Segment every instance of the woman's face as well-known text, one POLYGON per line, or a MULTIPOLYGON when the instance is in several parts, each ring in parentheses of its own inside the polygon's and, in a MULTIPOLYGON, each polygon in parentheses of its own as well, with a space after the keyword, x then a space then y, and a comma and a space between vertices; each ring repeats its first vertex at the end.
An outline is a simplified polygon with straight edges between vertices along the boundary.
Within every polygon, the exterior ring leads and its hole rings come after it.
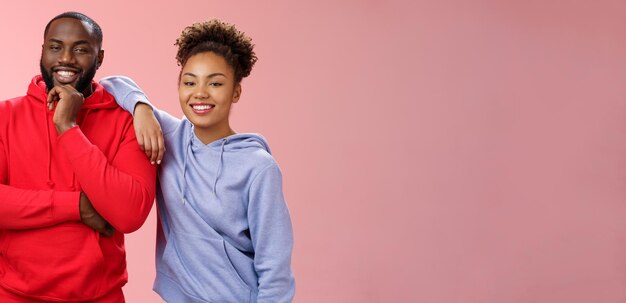
POLYGON ((234 69, 227 63, 223 57, 212 52, 203 52, 190 57, 182 68, 179 86, 179 97, 182 110, 189 121, 193 124, 196 131, 217 134, 230 131, 229 116, 231 104, 239 100, 241 88, 235 81, 234 69))

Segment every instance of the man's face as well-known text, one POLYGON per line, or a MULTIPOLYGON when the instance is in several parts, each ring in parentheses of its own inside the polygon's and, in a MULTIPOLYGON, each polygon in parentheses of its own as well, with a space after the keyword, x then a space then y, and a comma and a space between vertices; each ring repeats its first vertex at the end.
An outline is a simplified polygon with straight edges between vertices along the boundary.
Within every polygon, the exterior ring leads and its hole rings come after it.
POLYGON ((44 38, 40 64, 41 73, 49 91, 55 86, 68 84, 73 86, 80 92, 87 96, 91 93, 91 82, 95 74, 96 70, 102 62, 103 58, 103 53, 98 42, 92 33, 92 28, 87 24, 79 20, 71 18, 61 18, 52 22, 44 38))

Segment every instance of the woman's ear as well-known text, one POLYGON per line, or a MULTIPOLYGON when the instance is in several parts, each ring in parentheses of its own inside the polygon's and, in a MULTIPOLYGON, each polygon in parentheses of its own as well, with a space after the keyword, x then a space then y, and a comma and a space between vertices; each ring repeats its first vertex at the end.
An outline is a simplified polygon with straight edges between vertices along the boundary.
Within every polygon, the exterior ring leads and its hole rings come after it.
POLYGON ((238 102, 242 92, 242 88, 240 83, 238 83, 234 89, 233 97, 232 102, 232 103, 236 103, 238 102))

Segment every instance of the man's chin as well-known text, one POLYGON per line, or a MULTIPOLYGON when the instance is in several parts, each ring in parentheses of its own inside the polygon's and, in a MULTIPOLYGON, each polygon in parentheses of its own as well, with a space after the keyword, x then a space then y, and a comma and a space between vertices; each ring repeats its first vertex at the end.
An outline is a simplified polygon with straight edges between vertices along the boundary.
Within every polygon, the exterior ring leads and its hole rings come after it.
POLYGON ((76 88, 76 85, 78 81, 68 82, 60 82, 55 80, 54 82, 53 82, 55 86, 62 86, 69 85, 75 88, 76 88))
POLYGON ((62 82, 56 80, 56 78, 53 82, 55 86, 63 86, 68 85, 72 87, 78 91, 79 92, 83 93, 90 88, 91 88, 91 80, 87 81, 82 78, 79 78, 74 81, 70 82, 62 82))
POLYGON ((57 86, 62 86, 69 85, 74 88, 76 89, 77 85, 78 81, 79 83, 80 78, 75 80, 71 82, 61 82, 56 79, 53 77, 46 79, 46 77, 44 77, 44 81, 46 84, 47 90, 49 91, 53 88, 57 86))

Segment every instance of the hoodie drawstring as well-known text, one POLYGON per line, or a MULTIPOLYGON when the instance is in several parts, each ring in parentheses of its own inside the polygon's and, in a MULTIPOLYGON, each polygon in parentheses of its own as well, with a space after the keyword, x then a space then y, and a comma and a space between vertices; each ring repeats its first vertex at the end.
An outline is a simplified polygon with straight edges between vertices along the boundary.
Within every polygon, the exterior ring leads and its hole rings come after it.
POLYGON ((221 147, 220 158, 220 159, 217 172, 216 175, 213 188, 214 190, 214 194, 217 195, 216 190, 217 183, 222 170, 223 162, 224 149, 227 142, 227 139, 223 139, 221 147))
POLYGON ((46 124, 47 134, 47 165, 48 163, 47 171, 47 175, 48 179, 47 183, 50 189, 54 188, 55 183, 52 181, 51 176, 51 161, 52 163, 51 154, 51 144, 50 126, 48 114, 49 109, 48 108, 46 104, 44 104, 44 112, 46 124))
POLYGON ((188 139, 183 158, 183 164, 182 185, 182 194, 181 192, 182 198, 182 203, 185 204, 186 200, 185 201, 185 196, 187 188, 186 180, 185 176, 186 172, 187 161, 188 155, 191 151, 191 143, 193 134, 193 130, 192 130, 188 139))
MULTIPOLYGON (((182 203, 185 204, 186 202, 185 195, 187 191, 186 172, 187 168, 188 154, 192 152, 191 149, 191 145, 193 138, 193 129, 187 141, 187 142, 183 158, 182 181, 182 193, 181 191, 182 199, 182 203)), ((223 139, 220 150, 220 156, 218 168, 215 178, 213 186, 213 191, 215 195, 217 195, 216 186, 217 188, 217 183, 221 174, 223 166, 223 159, 224 155, 225 147, 229 139, 223 139)))

